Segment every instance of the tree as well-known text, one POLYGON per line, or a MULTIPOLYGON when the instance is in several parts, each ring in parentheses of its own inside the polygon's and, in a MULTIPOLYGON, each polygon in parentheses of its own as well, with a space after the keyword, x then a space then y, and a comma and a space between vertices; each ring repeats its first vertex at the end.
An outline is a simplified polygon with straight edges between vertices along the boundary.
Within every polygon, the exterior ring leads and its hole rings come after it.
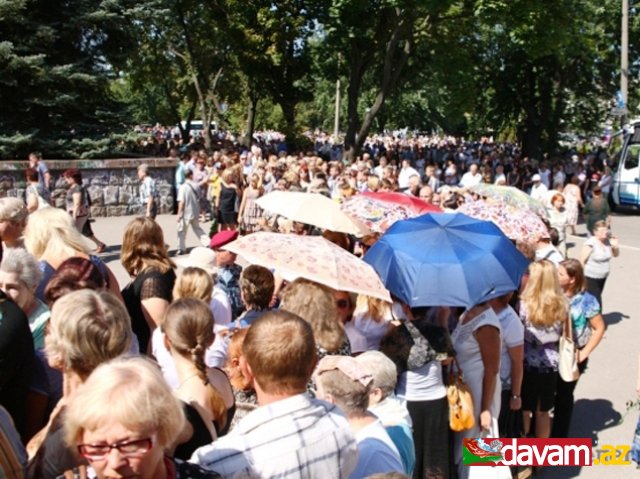
POLYGON ((612 73, 617 69, 610 62, 611 39, 604 27, 616 11, 608 8, 613 2, 569 0, 530 2, 524 1, 481 0, 476 3, 476 17, 479 23, 479 52, 483 68, 482 78, 491 94, 485 96, 480 108, 488 122, 501 128, 516 127, 524 155, 540 158, 543 151, 553 151, 557 144, 557 135, 570 116, 590 118, 591 128, 604 117, 602 98, 613 95, 612 73))
POLYGON ((235 0, 227 0, 221 3, 221 16, 217 19, 224 22, 224 29, 232 42, 231 48, 237 67, 242 73, 248 105, 247 120, 247 136, 244 141, 249 141, 252 132, 259 98, 266 96, 280 106, 285 123, 284 132, 290 145, 295 145, 298 138, 296 119, 296 106, 311 97, 311 93, 303 79, 310 73, 311 64, 308 43, 315 31, 319 12, 324 2, 317 0, 282 0, 275 2, 268 0, 243 1, 235 0))
POLYGON ((80 144, 89 145, 92 139, 97 142, 111 131, 122 128, 124 106, 116 101, 109 90, 109 82, 115 75, 114 67, 122 64, 124 57, 133 45, 132 38, 122 26, 120 18, 124 0, 94 2, 86 0, 67 1, 53 0, 18 0, 10 2, 0 2, 0 126, 0 157, 23 156, 30 150, 38 149, 49 155, 65 157, 81 155, 80 144))
POLYGON ((214 120, 221 124, 223 111, 221 97, 235 93, 233 88, 235 68, 227 68, 230 64, 229 45, 219 17, 223 12, 215 2, 194 0, 147 0, 130 9, 131 26, 137 31, 138 46, 128 68, 136 91, 143 95, 149 83, 159 83, 162 87, 166 101, 173 113, 174 123, 180 125, 184 141, 188 139, 190 122, 194 119, 197 110, 202 121, 205 146, 210 151, 212 143, 210 130, 207 126, 214 120), (180 123, 184 114, 187 120, 184 128, 180 123))
POLYGON ((327 34, 327 50, 334 52, 340 52, 343 56, 342 63, 347 81, 347 124, 345 142, 346 154, 352 157, 359 152, 371 128, 374 119, 395 89, 399 87, 406 77, 406 68, 416 47, 428 34, 434 16, 447 8, 448 2, 430 2, 415 0, 384 0, 373 2, 362 0, 334 0, 330 6, 324 24, 327 34), (362 111, 359 104, 367 79, 371 80, 375 86, 375 93, 373 102, 362 111))

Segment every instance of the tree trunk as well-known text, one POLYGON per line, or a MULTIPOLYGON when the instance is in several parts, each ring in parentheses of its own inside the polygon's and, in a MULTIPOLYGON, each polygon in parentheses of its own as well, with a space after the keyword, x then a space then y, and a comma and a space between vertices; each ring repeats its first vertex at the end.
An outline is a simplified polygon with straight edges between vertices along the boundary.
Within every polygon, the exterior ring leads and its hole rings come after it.
POLYGON ((257 109, 258 98, 254 95, 249 95, 248 109, 247 114, 247 119, 246 134, 242 140, 242 144, 247 147, 251 147, 255 125, 255 120, 257 109))
MULTIPOLYGON (((345 139, 345 150, 348 158, 353 159, 359 154, 372 126, 373 121, 390 93, 398 84, 402 73, 412 49, 412 38, 415 19, 410 13, 396 9, 397 22, 386 47, 380 86, 373 104, 366 112, 358 129, 357 125, 358 121, 357 108, 360 85, 365 71, 356 71, 354 81, 358 80, 354 85, 354 90, 348 90, 349 100, 348 106, 349 120, 347 135, 345 139)), ((352 88, 351 78, 349 88, 352 88)))
POLYGON ((292 147, 296 145, 297 138, 297 134, 295 124, 295 103, 289 99, 285 99, 279 102, 280 107, 281 107, 285 123, 285 129, 284 133, 286 137, 286 142, 288 146, 292 147))

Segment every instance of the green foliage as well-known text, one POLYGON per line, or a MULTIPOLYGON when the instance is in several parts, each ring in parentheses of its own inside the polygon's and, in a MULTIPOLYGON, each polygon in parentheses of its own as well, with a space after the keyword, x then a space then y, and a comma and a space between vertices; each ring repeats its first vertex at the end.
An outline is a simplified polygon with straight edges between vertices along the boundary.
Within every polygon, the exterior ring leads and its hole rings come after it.
MULTIPOLYGON (((250 134, 254 128, 283 130, 294 147, 305 129, 333 130, 336 79, 341 81, 340 119, 347 146, 355 152, 370 130, 405 127, 471 136, 488 134, 522 141, 526 153, 535 156, 555 148, 558 131, 590 132, 598 129, 611 105, 619 80, 620 0, 329 0, 97 0, 0 0, 0 157, 22 157, 33 148, 49 156, 80 157, 125 154, 136 139, 119 135, 133 123, 178 124, 181 120, 210 119, 239 132, 250 134)), ((633 9, 630 18, 630 111, 640 101, 639 62, 640 15, 633 9)))
POLYGON ((0 129, 3 133, 0 146, 3 156, 22 157, 31 149, 41 149, 49 155, 68 156, 75 154, 73 144, 76 138, 97 138, 117 129, 122 123, 123 105, 114 100, 109 89, 109 81, 114 73, 113 68, 121 64, 127 51, 132 45, 131 38, 121 30, 118 12, 123 8, 119 0, 99 1, 20 0, 0 2, 0 129))

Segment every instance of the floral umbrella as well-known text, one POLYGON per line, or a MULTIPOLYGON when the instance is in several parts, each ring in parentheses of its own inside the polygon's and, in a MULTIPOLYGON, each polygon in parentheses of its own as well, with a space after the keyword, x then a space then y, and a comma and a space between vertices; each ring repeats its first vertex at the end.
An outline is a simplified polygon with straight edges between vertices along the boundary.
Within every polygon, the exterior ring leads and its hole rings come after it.
POLYGON ((439 207, 402 193, 364 193, 352 197, 345 201, 341 207, 346 214, 360 221, 374 232, 383 233, 393 224, 397 221, 415 217, 425 213, 442 211, 439 207))
POLYGON ((389 293, 373 268, 359 258, 320 236, 304 236, 263 232, 257 232, 237 239, 222 248, 242 256, 248 262, 276 270, 286 280, 291 281, 297 278, 305 278, 341 291, 346 291, 391 301, 389 293))
POLYGON ((500 200, 501 202, 506 203, 517 208, 527 208, 543 218, 547 218, 548 214, 544 205, 539 201, 533 198, 523 191, 515 187, 481 183, 471 187, 470 191, 484 197, 500 200))
POLYGON ((548 237, 548 230, 545 224, 537 214, 526 208, 519 208, 497 201, 490 202, 484 201, 466 202, 455 211, 461 213, 473 218, 493 222, 509 239, 530 242, 535 242, 541 237, 548 237))

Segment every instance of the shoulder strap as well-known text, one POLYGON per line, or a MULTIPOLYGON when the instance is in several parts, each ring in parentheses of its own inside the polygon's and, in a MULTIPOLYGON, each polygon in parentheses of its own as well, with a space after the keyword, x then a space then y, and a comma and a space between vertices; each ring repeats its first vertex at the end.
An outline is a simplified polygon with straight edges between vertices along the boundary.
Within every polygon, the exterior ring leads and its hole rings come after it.
POLYGON ((199 196, 199 192, 195 189, 191 183, 187 183, 187 184, 192 191, 193 191, 195 195, 199 196))
POLYGON ((84 185, 81 185, 81 191, 83 195, 84 199, 84 202, 87 207, 91 207, 91 199, 89 194, 88 191, 84 185))
POLYGON ((549 259, 554 252, 554 250, 550 250, 542 259, 542 260, 546 260, 549 259))
POLYGON ((571 339, 572 339, 572 331, 570 323, 571 321, 570 316, 568 313, 567 315, 563 325, 563 334, 566 338, 571 339))

